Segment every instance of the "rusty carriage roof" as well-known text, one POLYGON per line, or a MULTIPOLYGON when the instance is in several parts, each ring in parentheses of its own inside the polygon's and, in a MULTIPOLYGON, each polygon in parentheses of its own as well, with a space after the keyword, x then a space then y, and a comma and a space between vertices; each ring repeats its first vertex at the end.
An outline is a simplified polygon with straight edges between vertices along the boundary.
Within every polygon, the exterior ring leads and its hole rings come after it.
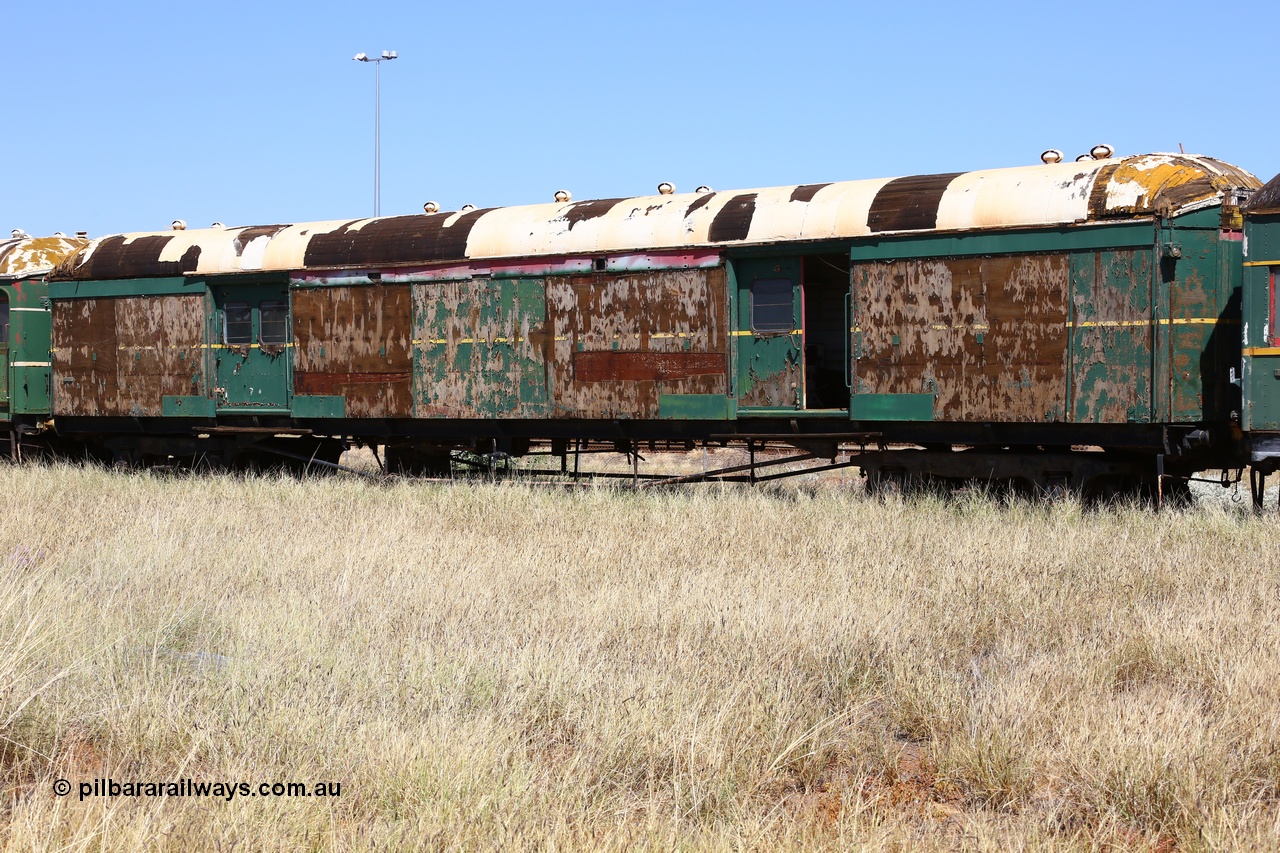
POLYGON ((1261 186, 1252 174, 1220 161, 1193 155, 1153 154, 1128 157, 934 175, 775 187, 750 190, 645 196, 296 224, 124 234, 99 238, 64 262, 55 273, 56 278, 87 280, 190 274, 216 275, 259 272, 421 266, 512 258, 575 257, 628 252, 704 250, 797 241, 828 241, 882 235, 1085 224, 1156 215, 1174 215, 1219 203, 1227 192, 1261 186))
POLYGON ((89 245, 90 241, 84 238, 70 238, 60 235, 45 237, 24 236, 0 241, 0 279, 11 279, 39 275, 50 271, 66 258, 89 245))

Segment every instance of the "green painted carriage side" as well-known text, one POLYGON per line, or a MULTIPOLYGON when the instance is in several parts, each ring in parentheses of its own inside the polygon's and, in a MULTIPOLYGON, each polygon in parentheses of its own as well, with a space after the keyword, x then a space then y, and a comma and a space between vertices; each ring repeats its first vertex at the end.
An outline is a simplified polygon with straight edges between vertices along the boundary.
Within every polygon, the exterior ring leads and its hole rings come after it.
POLYGON ((1244 255, 1242 305, 1242 337, 1244 350, 1240 380, 1243 397, 1241 413, 1241 428, 1247 431, 1280 430, 1280 349, 1271 305, 1273 269, 1280 270, 1280 214, 1252 214, 1245 222, 1245 244, 1248 252, 1244 255))
POLYGON ((1238 231, 1224 227, 1222 209, 1216 206, 1175 219, 1162 233, 1157 273, 1162 289, 1167 287, 1168 323, 1156 327, 1167 334, 1169 357, 1156 363, 1166 367, 1169 392, 1168 421, 1174 423, 1219 422, 1231 419, 1241 408, 1239 387, 1231 383, 1231 375, 1241 359, 1240 303, 1242 286, 1242 242, 1238 231))
MULTIPOLYGON (((1221 208, 1213 207, 1162 224, 1151 219, 1107 225, 917 237, 877 237, 853 241, 850 251, 855 292, 859 285, 859 262, 1066 254, 1070 261, 1065 313, 1068 330, 1062 375, 1066 408, 1061 413, 1045 413, 1044 419, 1081 423, 1196 423, 1226 419, 1240 407, 1228 374, 1240 352, 1235 310, 1240 290, 1240 243, 1221 234, 1221 208)), ((861 420, 929 419, 913 398, 910 411, 890 401, 859 402, 855 384, 850 417, 861 420)), ((850 349, 856 359, 862 349, 859 330, 853 329, 850 349)))
POLYGON ((9 280, 1 288, 9 304, 9 336, 1 354, 5 363, 0 371, 5 407, 0 413, 0 419, 8 419, 15 415, 41 415, 50 413, 50 349, 51 325, 47 284, 43 278, 9 280))
POLYGON ((1070 258, 1070 283, 1067 394, 1068 421, 1078 423, 1116 422, 1147 423, 1154 419, 1152 387, 1153 339, 1153 254, 1149 247, 1072 252, 1070 258))

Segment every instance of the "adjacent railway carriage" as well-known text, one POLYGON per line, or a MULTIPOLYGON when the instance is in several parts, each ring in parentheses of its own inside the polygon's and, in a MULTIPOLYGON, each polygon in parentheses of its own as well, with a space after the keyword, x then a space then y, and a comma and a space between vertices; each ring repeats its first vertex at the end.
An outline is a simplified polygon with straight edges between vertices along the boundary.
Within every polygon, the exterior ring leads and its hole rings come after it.
POLYGON ((735 191, 673 194, 343 221, 121 235, 97 239, 65 260, 52 277, 52 417, 58 433, 128 460, 192 457, 226 461, 257 453, 331 454, 348 441, 383 444, 404 464, 427 461, 456 444, 520 453, 538 439, 563 450, 569 440, 781 441, 827 453, 856 444, 859 464, 872 477, 1004 478, 1101 490, 1239 461, 1242 399, 1233 371, 1241 364, 1242 203, 1260 183, 1249 173, 1206 157, 1158 154, 986 171, 735 191))
POLYGON ((19 456, 19 432, 36 432, 48 418, 51 408, 50 309, 45 275, 69 255, 88 244, 88 240, 61 236, 33 238, 24 235, 0 242, 0 436, 13 457, 19 456))
POLYGON ((1244 390, 1244 403, 1241 415, 1241 427, 1249 433, 1252 469, 1254 473, 1255 500, 1260 500, 1261 477, 1280 468, 1280 312, 1277 297, 1277 279, 1280 275, 1280 176, 1276 176, 1244 205, 1246 217, 1244 250, 1243 347, 1240 381, 1244 390))

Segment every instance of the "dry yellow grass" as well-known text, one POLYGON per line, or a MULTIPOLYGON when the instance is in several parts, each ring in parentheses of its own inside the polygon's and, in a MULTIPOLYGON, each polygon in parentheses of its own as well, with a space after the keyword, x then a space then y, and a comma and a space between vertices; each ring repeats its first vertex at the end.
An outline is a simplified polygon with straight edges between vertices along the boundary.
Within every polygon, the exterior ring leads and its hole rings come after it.
POLYGON ((591 849, 1275 849, 1280 846, 1280 559, 1276 519, 1211 505, 1171 512, 933 498, 874 500, 826 482, 769 491, 707 486, 676 493, 371 483, 351 478, 172 478, 58 466, 0 469, 0 717, 5 779, 0 839, 18 849, 518 848, 591 849), (121 781, 341 782, 339 798, 78 798, 78 783, 106 777, 121 781), (69 797, 52 794, 55 779, 73 783, 69 797))

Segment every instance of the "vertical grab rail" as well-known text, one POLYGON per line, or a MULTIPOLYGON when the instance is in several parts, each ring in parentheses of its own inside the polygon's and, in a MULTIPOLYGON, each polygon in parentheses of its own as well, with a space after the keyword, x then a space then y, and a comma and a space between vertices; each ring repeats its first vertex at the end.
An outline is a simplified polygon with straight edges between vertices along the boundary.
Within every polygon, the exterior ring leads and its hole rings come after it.
POLYGON ((852 389, 851 363, 853 358, 853 329, 851 324, 852 306, 852 290, 845 294, 844 327, 846 331, 846 357, 844 361, 844 376, 846 388, 852 389))

